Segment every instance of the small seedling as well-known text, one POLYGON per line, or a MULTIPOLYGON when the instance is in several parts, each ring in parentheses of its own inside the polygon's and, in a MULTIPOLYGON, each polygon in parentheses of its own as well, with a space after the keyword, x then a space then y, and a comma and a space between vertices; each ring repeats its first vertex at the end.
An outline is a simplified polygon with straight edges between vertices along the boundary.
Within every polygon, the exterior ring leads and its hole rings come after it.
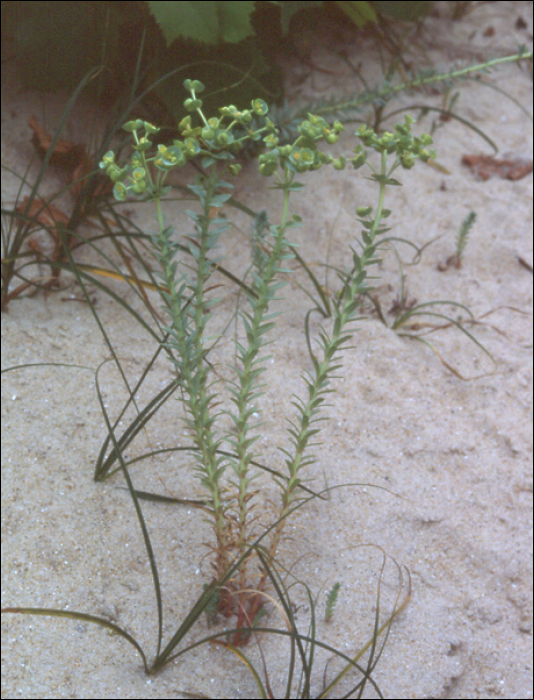
POLYGON ((476 212, 471 211, 463 221, 457 236, 456 243, 456 249, 455 253, 456 259, 455 265, 458 269, 461 267, 463 255, 466 247, 469 233, 476 219, 476 212))
POLYGON ((456 237, 456 249, 454 254, 447 259, 445 265, 438 265, 439 271, 444 271, 450 267, 461 268, 463 256, 466 248, 469 234, 472 227, 476 219, 476 212, 471 211, 463 221, 456 237))
POLYGON ((332 619, 335 607, 337 603, 339 592, 341 585, 338 581, 332 587, 328 594, 326 598, 325 613, 325 622, 329 623, 332 619))

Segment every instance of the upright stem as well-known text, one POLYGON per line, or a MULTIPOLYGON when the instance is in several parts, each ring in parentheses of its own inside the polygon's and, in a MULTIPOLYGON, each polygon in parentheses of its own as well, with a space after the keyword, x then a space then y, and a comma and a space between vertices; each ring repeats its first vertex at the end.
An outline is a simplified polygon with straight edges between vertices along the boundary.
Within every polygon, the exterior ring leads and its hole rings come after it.
MULTIPOLYGON (((235 446, 238 459, 234 468, 238 477, 238 536, 237 540, 238 556, 243 556, 250 542, 250 500, 252 495, 248 486, 254 477, 249 477, 249 467, 254 455, 249 449, 254 439, 248 438, 249 426, 249 419, 255 408, 251 403, 257 395, 257 380, 264 368, 255 367, 257 356, 263 344, 262 337, 275 323, 264 323, 268 306, 280 284, 275 282, 276 276, 287 245, 285 233, 288 224, 289 212, 290 186, 295 175, 286 169, 280 185, 284 192, 281 221, 274 234, 274 244, 262 274, 255 277, 255 290, 258 298, 250 298, 254 313, 246 325, 247 345, 246 349, 239 346, 242 369, 238 371, 239 384, 233 400, 238 407, 238 415, 234 418, 237 428, 237 437, 232 442, 235 446)), ((240 568, 239 577, 239 602, 237 628, 252 624, 259 606, 255 596, 247 609, 247 601, 251 596, 245 592, 248 587, 246 559, 240 568)), ((237 645, 242 644, 241 634, 237 633, 233 641, 237 645)))
POLYGON ((205 195, 200 199, 204 212, 197 218, 199 246, 197 257, 196 281, 193 286, 193 302, 191 310, 185 309, 184 298, 185 282, 178 289, 175 277, 175 265, 172 261, 171 244, 168 239, 169 233, 165 227, 159 197, 155 201, 160 237, 159 246, 166 284, 169 290, 166 300, 172 317, 173 340, 180 358, 180 375, 179 382, 184 391, 184 402, 190 415, 185 421, 193 433, 193 440, 198 451, 194 453, 197 459, 196 469, 202 484, 208 491, 212 501, 212 513, 217 549, 216 569, 218 579, 227 570, 229 562, 229 543, 220 478, 223 471, 217 458, 217 450, 220 441, 216 440, 213 429, 215 418, 211 415, 210 406, 213 397, 209 396, 207 390, 208 373, 204 357, 204 331, 207 321, 207 302, 205 298, 205 288, 211 267, 208 254, 212 246, 210 210, 217 183, 216 165, 210 168, 205 195), (193 327, 188 326, 191 320, 193 327))
MULTIPOLYGON (((312 424, 318 420, 317 415, 322 408, 323 396, 327 391, 332 373, 336 368, 332 365, 343 344, 351 338, 352 334, 344 329, 354 318, 358 303, 358 296, 365 289, 366 267, 375 255, 375 240, 382 216, 386 184, 383 178, 380 183, 376 213, 369 231, 369 238, 360 258, 354 257, 355 265, 346 283, 343 296, 335 311, 334 325, 330 338, 323 331, 321 338, 323 353, 322 362, 313 357, 314 372, 306 381, 308 389, 308 401, 299 405, 299 424, 290 429, 295 453, 286 460, 289 476, 281 497, 281 506, 278 525, 274 530, 269 549, 269 554, 273 559, 276 554, 288 512, 294 503, 297 489, 301 482, 299 475, 301 468, 312 462, 314 458, 304 457, 311 437, 316 435, 320 430, 311 428, 312 424)), ((381 154, 381 174, 384 178, 387 171, 387 154, 385 150, 381 154)))
POLYGON ((189 388, 190 407, 192 412, 195 431, 195 441, 200 451, 201 459, 200 470, 207 478, 201 477, 202 483, 207 487, 213 502, 214 526, 217 543, 217 577, 222 576, 228 567, 230 554, 229 550, 228 533, 225 517, 225 507, 222 499, 220 481, 223 470, 219 468, 217 456, 218 441, 216 440, 212 429, 215 419, 210 414, 211 397, 207 393, 207 367, 204 361, 204 330, 207 320, 207 304, 205 298, 205 287, 211 271, 211 267, 208 255, 211 245, 210 226, 211 222, 210 211, 212 198, 215 194, 217 179, 216 163, 210 167, 206 194, 203 200, 203 213, 200 219, 200 248, 197 263, 197 276, 195 292, 194 355, 197 359, 196 374, 189 388))

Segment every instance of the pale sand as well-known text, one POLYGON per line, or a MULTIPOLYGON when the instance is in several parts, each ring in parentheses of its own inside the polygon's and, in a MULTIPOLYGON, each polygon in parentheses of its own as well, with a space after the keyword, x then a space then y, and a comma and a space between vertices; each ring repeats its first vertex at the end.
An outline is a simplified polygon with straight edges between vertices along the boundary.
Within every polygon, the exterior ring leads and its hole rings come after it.
MULTIPOLYGON (((317 594, 338 580, 343 588, 332 624, 318 623, 318 638, 350 654, 367 641, 372 625, 381 551, 357 546, 373 542, 412 573, 412 599, 394 626, 374 677, 388 698, 532 698, 532 319, 505 306, 532 313, 532 274, 518 263, 518 255, 532 265, 532 174, 514 182, 497 178, 479 182, 460 162, 464 153, 491 153, 488 144, 454 120, 435 132, 438 159, 450 176, 422 164, 398 175, 406 186, 390 190, 393 233, 421 245, 440 235, 417 267, 406 267, 410 296, 421 302, 444 298, 466 304, 477 317, 502 307, 472 331, 496 358, 497 366, 453 328, 433 336, 441 355, 471 381, 460 381, 425 345, 400 337, 376 320, 361 321, 352 349, 345 353, 344 379, 337 384, 316 465, 308 470, 318 486, 357 482, 386 487, 405 500, 369 486, 335 490, 330 501, 313 504, 291 522, 282 560, 317 594), (453 251, 457 228, 471 209, 478 213, 461 269, 436 270, 453 251)), ((44 367, 6 373, 2 379, 2 606, 38 606, 82 611, 109 618, 132 633, 152 659, 158 632, 151 574, 133 507, 119 477, 96 485, 91 474, 106 431, 96 398, 94 374, 88 370, 44 367)), ((212 698, 258 698, 251 676, 229 651, 205 646, 190 653, 155 677, 147 677, 132 646, 91 624, 5 614, 2 618, 2 698, 174 698, 197 690, 212 698)), ((61 362, 96 368, 110 355, 86 305, 61 300, 80 291, 73 287, 63 293, 14 301, 2 319, 2 368, 22 363, 61 362)), ((164 599, 164 639, 169 640, 210 574, 207 559, 200 564, 210 533, 196 510, 146 503, 144 508, 157 557, 164 599)), ((293 210, 304 218, 304 228, 293 234, 306 261, 325 262, 332 228, 331 263, 341 263, 358 227, 354 220, 355 206, 375 202, 375 188, 360 173, 323 170, 293 202, 293 210)), ((276 445, 286 443, 284 417, 294 391, 303 396, 302 369, 308 367, 302 320, 311 303, 293 281, 285 288, 289 299, 272 345, 261 444, 266 464, 283 467, 276 445)), ((460 24, 432 20, 441 45, 430 53, 438 65, 511 52, 532 33, 532 3, 495 1, 460 24), (513 28, 519 13, 529 23, 527 32, 513 28), (490 25, 497 30, 494 37, 481 36, 490 25)), ((516 105, 491 89, 472 83, 461 85, 457 111, 495 139, 503 153, 532 157, 532 123, 516 105)), ((43 117, 41 98, 2 80, 2 162, 22 174, 31 155, 28 115, 43 117)), ((95 291, 98 312, 133 382, 155 349, 147 333, 103 293, 95 291)), ((137 488, 182 497, 194 497, 197 486, 179 456, 153 459, 131 469, 137 488)), ((327 38, 312 41, 314 63, 337 74, 316 73, 300 86, 304 97, 360 89, 346 66, 326 48, 327 38)), ((131 457, 157 447, 186 443, 176 400, 149 427, 127 454, 131 457)), ((277 212, 277 199, 249 163, 237 189, 237 198, 254 208, 277 212)), ((528 73, 508 65, 487 78, 529 108, 533 83, 528 73)), ((248 263, 248 219, 236 217, 239 227, 223 240, 231 269, 240 272, 248 263)), ((283 695, 288 648, 271 640, 263 644, 274 693, 283 695)), ((110 362, 100 370, 99 382, 112 415, 122 406, 126 390, 110 362)), ((141 405, 171 379, 169 367, 159 364, 141 391, 141 405)), ((400 289, 393 254, 388 254, 381 269, 383 284, 400 289)), ((364 60, 366 73, 380 75, 375 54, 350 48, 352 61, 364 60)), ((385 612, 395 593, 395 572, 391 563, 386 570, 382 604, 385 612)), ((231 328, 211 358, 221 364, 232 360, 231 328)), ((393 102, 388 112, 417 101, 440 107, 442 97, 416 96, 393 102)), ((66 138, 84 140, 83 107, 66 132, 66 138)), ((3 173, 3 206, 13 201, 18 183, 3 173)), ((326 657, 318 655, 312 693, 319 695, 326 657)), ((221 316, 235 306, 235 292, 226 284, 221 316)), ((295 590, 302 632, 306 632, 306 600, 295 590)), ((47 126, 52 128, 62 105, 48 99, 47 126)), ((134 213, 138 226, 153 227, 147 207, 134 213)), ((350 124, 341 144, 348 150, 354 143, 350 124)), ((119 283, 113 288, 132 303, 133 295, 119 283)), ((268 624, 283 626, 273 608, 268 624)), ((51 193, 58 184, 51 176, 44 186, 51 193)), ((429 117, 414 129, 429 130, 429 117)), ((410 260, 409 249, 401 246, 402 259, 410 260)), ((299 271, 294 278, 305 285, 306 277, 299 271)), ((195 637, 206 633, 204 620, 195 637)), ((252 646, 244 651, 258 659, 252 646)))

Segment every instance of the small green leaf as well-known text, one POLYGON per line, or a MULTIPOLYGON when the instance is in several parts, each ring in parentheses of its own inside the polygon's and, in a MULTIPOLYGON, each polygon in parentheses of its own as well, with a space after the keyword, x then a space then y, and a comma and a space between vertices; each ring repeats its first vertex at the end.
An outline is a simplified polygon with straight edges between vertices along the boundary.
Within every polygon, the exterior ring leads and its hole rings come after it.
POLYGON ((146 122, 143 122, 146 134, 151 135, 158 133, 160 130, 160 128, 155 126, 150 123, 145 121, 146 122))
POLYGON ((372 180, 381 183, 385 183, 387 179, 387 176, 383 174, 375 174, 377 173, 373 174, 367 178, 366 179, 372 180))
POLYGON ((153 143, 146 139, 142 139, 136 146, 138 151, 143 152, 144 152, 150 149, 153 143))
POLYGON ((256 99, 252 101, 252 107, 255 114, 259 116, 263 116, 268 113, 268 106, 266 102, 260 99, 256 99))
POLYGON ((195 99, 189 98, 184 101, 184 107, 190 112, 196 111, 196 110, 201 108, 202 106, 202 101, 198 99, 195 99))
POLYGON ((122 182, 117 182, 113 189, 113 194, 116 200, 121 201, 126 200, 127 190, 125 186, 122 182))
POLYGON ((143 120, 138 119, 136 120, 130 121, 126 123, 122 126, 122 129, 128 132, 133 132, 143 128, 144 124, 143 120))
POLYGON ((205 87, 201 81, 197 80, 186 79, 183 83, 184 88, 188 91, 192 93, 193 92, 198 93, 204 91, 205 87))

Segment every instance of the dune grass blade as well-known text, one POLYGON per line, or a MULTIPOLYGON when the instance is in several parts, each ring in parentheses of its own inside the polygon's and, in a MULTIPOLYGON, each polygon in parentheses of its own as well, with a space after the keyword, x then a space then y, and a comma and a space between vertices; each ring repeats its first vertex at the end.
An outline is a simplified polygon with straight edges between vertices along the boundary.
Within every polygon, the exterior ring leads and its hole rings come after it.
MULTIPOLYGON (((40 218, 52 201, 58 197, 62 192, 70 189, 71 185, 66 186, 46 201, 39 196, 40 187, 53 155, 61 133, 77 101, 85 87, 100 71, 99 67, 90 70, 79 83, 75 90, 70 97, 60 117, 59 121, 34 182, 30 184, 26 179, 26 174, 21 180, 21 185, 26 184, 30 185, 30 193, 23 209, 14 207, 13 211, 3 210, 3 215, 18 218, 16 232, 12 236, 8 234, 4 235, 4 225, 2 229, 2 276, 1 307, 2 311, 6 309, 9 302, 21 292, 25 290, 25 286, 10 292, 9 287, 12 280, 17 274, 16 262, 21 256, 21 247, 32 234, 35 227, 44 228, 54 237, 53 227, 45 226, 40 218), (35 202, 42 202, 41 206, 34 207, 35 202)), ((69 227, 74 227, 79 221, 81 214, 80 202, 77 202, 73 213, 70 218, 69 227)), ((56 222, 54 229, 60 232, 61 225, 56 222)), ((52 265, 53 276, 58 275, 52 265)), ((20 189, 17 198, 18 202, 21 193, 20 189)), ((82 180, 90 175, 85 175, 82 180)))
MULTIPOLYGON (((117 440, 117 443, 121 451, 125 450, 128 446, 145 427, 150 420, 161 408, 169 398, 173 395, 177 388, 176 382, 173 380, 162 390, 142 409, 138 413, 136 417, 128 426, 117 440)), ((111 468, 118 458, 118 453, 113 447, 107 456, 106 455, 110 440, 110 436, 108 434, 102 445, 99 456, 96 463, 94 477, 95 481, 101 481, 112 475, 111 468)), ((118 428, 121 420, 129 405, 132 399, 129 398, 116 419, 113 427, 115 431, 118 428)), ((141 380, 146 375, 144 374, 132 391, 132 395, 135 396, 141 384, 141 380)))
POLYGON ((377 590, 377 598, 374 629, 371 639, 351 658, 350 662, 323 690, 318 699, 327 698, 329 694, 350 671, 355 667, 362 673, 363 677, 343 698, 349 698, 358 690, 358 697, 361 697, 367 681, 371 682, 378 693, 379 697, 383 697, 370 675, 378 662, 387 641, 392 622, 405 608, 409 601, 411 593, 411 581, 408 569, 408 591, 401 604, 397 606, 402 590, 402 574, 399 589, 393 611, 385 622, 380 625, 380 589, 383 572, 386 564, 385 554, 377 590), (369 649, 371 650, 366 669, 358 665, 358 661, 369 649), (376 659, 373 661, 378 639, 386 631, 386 635, 376 659))
MULTIPOLYGON (((222 588, 234 575, 243 561, 250 556, 251 552, 256 551, 261 542, 278 526, 280 520, 276 520, 259 535, 249 546, 246 551, 234 560, 228 570, 219 580, 212 581, 200 596, 169 642, 158 656, 152 668, 153 673, 184 653, 186 649, 173 654, 176 647, 187 634, 203 613, 218 588, 222 588)), ((302 499, 285 513, 281 518, 287 518, 311 500, 342 486, 334 486, 302 499)), ((229 630, 204 638, 204 641, 232 635, 238 632, 250 633, 257 629, 247 626, 240 629, 229 630)), ((343 484, 343 486, 363 486, 361 483, 343 484)), ((189 649, 203 642, 198 642, 186 648, 189 649)))
POLYGON ((93 623, 105 628, 127 640, 139 653, 142 659, 145 672, 149 672, 146 656, 142 648, 132 636, 120 627, 104 618, 100 618, 96 616, 80 612, 28 607, 27 608, 7 607, 1 609, 1 613, 15 613, 71 619, 93 623))
MULTIPOLYGON (((163 611, 160 582, 155 557, 148 530, 136 492, 127 467, 115 436, 114 431, 108 416, 98 382, 97 380, 96 384, 97 394, 106 426, 118 458, 136 513, 142 533, 151 569, 154 585, 157 606, 158 628, 157 654, 159 654, 161 648, 163 632, 163 611)), ((102 364, 97 371, 97 377, 99 370, 105 363, 102 364)))
MULTIPOLYGON (((534 120, 533 114, 526 109, 521 103, 508 92, 504 90, 498 86, 485 80, 480 77, 473 78, 482 85, 491 89, 503 95, 512 102, 532 121, 534 120)), ((530 60, 532 60, 532 53, 530 56, 530 60)))
POLYGON ((252 676, 256 684, 259 693, 258 697, 266 700, 274 697, 271 692, 268 691, 263 684, 259 675, 254 666, 242 651, 230 643, 225 643, 224 646, 239 658, 246 667, 252 676))
POLYGON ((38 362, 40 363, 26 363, 18 365, 14 365, 7 368, 2 369, 0 373, 3 374, 8 372, 26 368, 35 367, 51 366, 53 367, 57 366, 59 367, 76 368, 88 370, 94 374, 94 370, 88 366, 69 363, 60 363, 54 362, 44 363, 38 362))

